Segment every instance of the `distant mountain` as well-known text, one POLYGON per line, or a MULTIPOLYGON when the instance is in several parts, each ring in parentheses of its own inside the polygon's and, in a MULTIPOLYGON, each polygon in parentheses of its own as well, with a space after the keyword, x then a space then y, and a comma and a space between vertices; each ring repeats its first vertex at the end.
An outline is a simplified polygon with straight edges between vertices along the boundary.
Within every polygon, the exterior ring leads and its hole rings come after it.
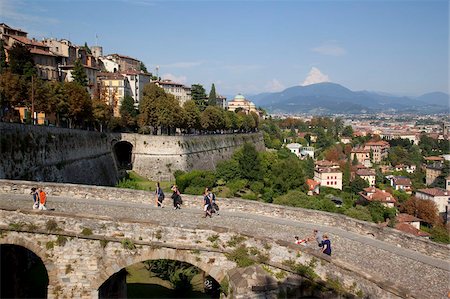
POLYGON ((450 97, 448 94, 441 92, 430 92, 432 93, 427 93, 420 96, 415 99, 429 105, 437 105, 449 107, 450 103, 450 97))
MULTIPOLYGON (((440 96, 438 100, 433 100, 433 105, 438 105, 432 111, 427 108, 430 104, 423 100, 406 97, 403 97, 366 91, 353 91, 339 84, 326 82, 305 86, 296 86, 288 88, 280 92, 259 94, 250 98, 257 106, 261 106, 269 111, 273 113, 302 113, 321 114, 344 113, 374 113, 383 111, 386 112, 390 111, 415 112, 419 113, 422 111, 432 112, 439 112, 445 105, 434 104, 443 102, 440 96)), ((435 99, 439 97, 432 97, 435 99)))

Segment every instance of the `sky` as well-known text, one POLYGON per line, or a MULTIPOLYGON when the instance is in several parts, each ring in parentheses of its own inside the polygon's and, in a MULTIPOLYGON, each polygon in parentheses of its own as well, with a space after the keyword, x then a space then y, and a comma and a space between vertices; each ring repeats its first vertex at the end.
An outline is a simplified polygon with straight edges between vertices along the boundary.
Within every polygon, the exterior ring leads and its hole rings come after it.
POLYGON ((218 94, 231 96, 240 93, 246 95, 279 91, 289 87, 329 81, 340 84, 352 90, 364 90, 384 92, 400 95, 416 96, 433 91, 449 92, 449 0, 393 0, 389 1, 375 0, 284 1, 256 0, 163 1, 147 0, 0 0, 0 21, 14 28, 19 28, 28 32, 30 37, 39 39, 51 37, 58 39, 67 38, 77 45, 102 45, 104 54, 120 53, 143 61, 149 71, 155 74, 158 65, 158 76, 188 85, 201 83, 208 93, 213 82, 218 94))

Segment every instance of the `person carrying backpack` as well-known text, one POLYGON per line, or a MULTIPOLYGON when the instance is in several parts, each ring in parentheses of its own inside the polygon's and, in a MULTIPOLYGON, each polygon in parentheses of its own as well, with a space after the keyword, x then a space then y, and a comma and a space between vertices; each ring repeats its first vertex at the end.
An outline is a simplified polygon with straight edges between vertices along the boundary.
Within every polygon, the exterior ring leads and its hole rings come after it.
POLYGON ((216 203, 216 197, 214 193, 209 189, 208 188, 209 194, 209 195, 211 202, 211 212, 217 214, 215 215, 219 215, 219 208, 217 204, 216 203))
POLYGON ((158 207, 164 208, 163 207, 162 203, 165 197, 165 195, 161 187, 159 182, 157 182, 156 184, 155 199, 156 197, 157 207, 158 207))

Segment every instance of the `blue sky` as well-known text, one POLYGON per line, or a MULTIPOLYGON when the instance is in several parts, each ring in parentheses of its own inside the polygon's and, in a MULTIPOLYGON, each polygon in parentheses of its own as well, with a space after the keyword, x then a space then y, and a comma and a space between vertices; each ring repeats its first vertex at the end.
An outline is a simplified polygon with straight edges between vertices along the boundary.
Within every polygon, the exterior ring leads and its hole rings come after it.
POLYGON ((291 86, 324 81, 339 83, 353 90, 367 90, 409 95, 418 95, 433 91, 448 92, 449 76, 449 5, 447 0, 405 1, 401 0, 383 1, 368 0, 350 1, 216 1, 90 0, 0 0, 0 21, 29 32, 29 36, 40 39, 44 37, 67 38, 76 44, 96 45, 97 41, 103 48, 104 54, 118 53, 142 60, 152 73, 159 66, 159 75, 189 85, 201 82, 208 92, 214 82, 218 93, 228 95, 239 93, 252 94, 269 91, 278 91, 291 86))

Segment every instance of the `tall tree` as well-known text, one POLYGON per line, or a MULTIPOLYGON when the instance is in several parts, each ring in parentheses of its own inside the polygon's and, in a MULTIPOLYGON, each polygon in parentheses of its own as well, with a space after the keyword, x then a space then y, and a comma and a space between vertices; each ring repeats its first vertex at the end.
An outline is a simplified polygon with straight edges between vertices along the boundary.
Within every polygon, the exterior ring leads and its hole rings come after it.
POLYGON ((134 101, 132 97, 128 95, 126 95, 123 100, 122 99, 121 105, 119 110, 123 126, 128 128, 130 129, 134 129, 136 125, 136 119, 138 112, 134 105, 134 101))
POLYGON ((214 83, 212 83, 212 86, 209 94, 208 101, 208 105, 213 106, 215 106, 217 104, 216 101, 217 99, 215 87, 214 83))
POLYGON ((28 99, 27 92, 29 90, 28 85, 24 77, 17 74, 13 73, 8 69, 5 73, 1 74, 0 79, 0 105, 4 108, 9 108, 17 106, 22 106, 26 104, 26 99, 28 99))
POLYGON ((15 43, 11 48, 8 53, 9 65, 11 72, 15 74, 22 75, 29 79, 31 76, 36 74, 35 64, 31 53, 29 49, 24 45, 17 43, 15 43))
POLYGON ((200 128, 200 111, 194 101, 190 100, 185 102, 183 107, 184 109, 184 127, 189 131, 200 128))
POLYGON ((242 177, 253 181, 257 181, 261 179, 262 175, 261 170, 261 163, 259 155, 254 145, 250 143, 245 143, 242 149, 242 155, 238 158, 239 163, 240 171, 242 177))
POLYGON ((80 59, 76 59, 72 73, 73 81, 80 85, 84 87, 87 87, 88 81, 86 72, 84 67, 80 59))
POLYGON ((86 89, 82 86, 75 82, 68 82, 64 83, 63 92, 64 98, 68 105, 68 109, 69 127, 81 127, 85 121, 92 119, 92 101, 90 96, 86 89))
POLYGON ((148 73, 148 71, 144 63, 141 61, 140 64, 140 71, 144 73, 148 73))
POLYGON ((146 127, 152 127, 153 131, 152 133, 156 135, 159 124, 158 121, 158 102, 163 101, 166 97, 164 90, 153 83, 145 84, 143 91, 143 95, 142 99, 139 104, 139 112, 140 112, 138 120, 139 126, 143 129, 146 127))
POLYGON ((200 110, 201 111, 205 110, 206 108, 206 101, 205 101, 207 97, 205 91, 204 87, 200 84, 193 84, 191 87, 191 96, 192 100, 196 103, 200 110))
POLYGON ((7 64, 6 58, 6 54, 4 46, 4 43, 2 39, 0 39, 0 74, 1 74, 5 72, 8 65, 7 64))
POLYGON ((94 119, 98 124, 100 128, 100 132, 103 132, 103 128, 108 125, 113 116, 113 112, 111 106, 107 105, 104 101, 98 98, 94 98, 93 101, 93 117, 94 119))
POLYGON ((215 106, 208 106, 201 114, 201 118, 200 120, 202 128, 208 131, 214 131, 219 130, 224 128, 225 123, 223 114, 223 110, 215 106))
POLYGON ((86 53, 91 54, 92 54, 91 49, 88 47, 87 42, 85 42, 83 48, 85 49, 86 53))
POLYGON ((170 135, 172 129, 176 128, 181 126, 182 119, 181 114, 181 108, 177 99, 171 94, 166 94, 157 104, 157 116, 158 122, 157 120, 158 125, 164 128, 167 128, 167 133, 170 135))

